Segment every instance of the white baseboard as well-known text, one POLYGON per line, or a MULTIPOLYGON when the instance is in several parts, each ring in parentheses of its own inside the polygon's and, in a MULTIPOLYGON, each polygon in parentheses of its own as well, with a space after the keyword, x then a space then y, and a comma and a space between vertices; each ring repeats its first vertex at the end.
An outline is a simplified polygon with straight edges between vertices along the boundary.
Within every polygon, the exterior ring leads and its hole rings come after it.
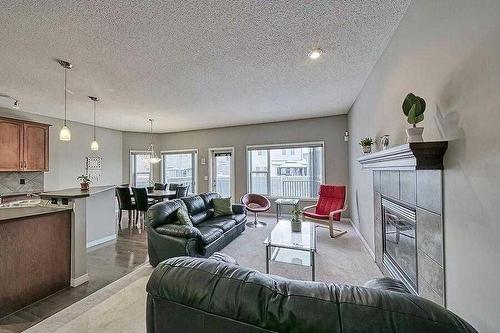
POLYGON ((365 239, 360 232, 355 223, 354 224, 350 218, 348 220, 357 234, 358 236, 361 240, 367 251, 368 251, 370 255, 373 259, 375 262, 375 255, 371 248, 369 246, 365 239))
POLYGON ((76 287, 88 281, 89 281, 89 277, 88 273, 85 274, 75 279, 71 278, 70 282, 70 286, 72 287, 76 287))
POLYGON ((116 236, 118 235, 114 234, 99 239, 88 242, 86 246, 88 250, 88 248, 101 244, 109 241, 114 240, 118 237, 116 236))

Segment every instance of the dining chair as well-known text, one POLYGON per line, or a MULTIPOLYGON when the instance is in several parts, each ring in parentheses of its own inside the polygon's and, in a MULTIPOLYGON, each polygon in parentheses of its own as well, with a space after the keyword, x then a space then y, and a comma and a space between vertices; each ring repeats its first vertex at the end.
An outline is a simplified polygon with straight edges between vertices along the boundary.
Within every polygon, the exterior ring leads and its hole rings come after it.
POLYGON ((155 183, 154 186, 154 190, 162 190, 160 191, 166 190, 167 186, 167 184, 157 183, 155 183))
POLYGON ((168 190, 171 191, 175 191, 176 189, 180 184, 176 183, 170 183, 168 186, 168 190))
POLYGON ((177 186, 176 191, 176 198, 180 198, 188 196, 189 188, 191 186, 187 185, 183 185, 181 186, 177 186))
POLYGON ((137 211, 135 218, 135 224, 137 224, 139 217, 140 213, 142 213, 143 220, 143 222, 145 217, 145 213, 151 205, 152 205, 156 202, 152 199, 148 199, 147 192, 146 188, 138 188, 132 187, 132 191, 135 199, 136 212, 137 211))
POLYGON ((135 202, 132 198, 129 187, 121 186, 117 187, 116 186, 115 192, 118 200, 119 210, 118 222, 121 229, 122 212, 123 210, 127 210, 128 211, 129 221, 129 226, 132 220, 132 213, 136 210, 136 206, 135 202))

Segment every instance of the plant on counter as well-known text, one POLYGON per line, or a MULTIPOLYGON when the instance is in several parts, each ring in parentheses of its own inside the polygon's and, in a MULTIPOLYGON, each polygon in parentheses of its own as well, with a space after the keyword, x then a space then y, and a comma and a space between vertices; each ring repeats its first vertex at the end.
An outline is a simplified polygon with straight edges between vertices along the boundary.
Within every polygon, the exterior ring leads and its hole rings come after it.
POLYGON ((370 153, 371 151, 371 146, 373 145, 373 141, 372 138, 368 137, 361 139, 361 141, 359 143, 363 150, 363 153, 370 153))
POLYGON ((296 206, 292 209, 291 214, 292 215, 291 222, 291 228, 293 232, 300 232, 301 230, 301 215, 302 213, 300 209, 296 206))
POLYGON ((424 129, 423 127, 416 127, 416 125, 424 120, 424 114, 426 107, 426 103, 424 99, 411 93, 409 93, 406 97, 403 102, 402 107, 403 112, 407 118, 407 122, 413 125, 413 127, 406 130, 408 136, 407 141, 408 143, 413 142, 422 142, 423 140, 422 134, 424 129))
POLYGON ((82 191, 86 191, 89 190, 89 184, 91 183, 91 179, 87 176, 89 175, 82 175, 78 177, 77 176, 77 180, 81 181, 80 182, 80 187, 82 191))

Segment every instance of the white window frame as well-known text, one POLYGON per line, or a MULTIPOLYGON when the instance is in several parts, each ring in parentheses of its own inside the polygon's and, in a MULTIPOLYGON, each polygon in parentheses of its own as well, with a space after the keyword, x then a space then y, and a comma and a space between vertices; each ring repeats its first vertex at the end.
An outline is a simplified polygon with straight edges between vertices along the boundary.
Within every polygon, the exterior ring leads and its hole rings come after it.
POLYGON ((198 193, 198 149, 190 148, 186 149, 172 150, 164 150, 160 151, 160 155, 161 161, 160 170, 161 178, 160 178, 162 183, 166 183, 164 175, 164 166, 163 155, 170 154, 180 154, 187 153, 191 154, 194 153, 193 169, 193 173, 194 187, 192 190, 193 195, 198 193))
MULTIPOLYGON (((325 183, 326 165, 326 154, 325 145, 324 141, 313 141, 309 142, 284 143, 280 144, 270 144, 248 145, 246 147, 246 167, 247 189, 248 192, 251 192, 251 173, 267 173, 267 187, 269 191, 271 187, 270 181, 271 169, 271 162, 269 153, 267 159, 267 167, 268 171, 257 171, 251 172, 251 163, 250 152, 253 150, 287 149, 294 148, 302 148, 309 147, 318 146, 322 147, 322 162, 321 183, 324 184, 325 183)), ((293 197, 305 201, 317 201, 318 197, 293 197)), ((280 196, 268 194, 262 194, 266 197, 270 199, 274 199, 285 198, 284 196, 280 196)))
MULTIPOLYGON (((134 187, 136 186, 135 181, 135 159, 134 155, 138 155, 140 154, 147 155, 151 155, 149 151, 143 150, 130 150, 129 153, 129 180, 130 186, 134 187)), ((149 182, 151 183, 153 172, 153 166, 150 166, 149 177, 149 182)))

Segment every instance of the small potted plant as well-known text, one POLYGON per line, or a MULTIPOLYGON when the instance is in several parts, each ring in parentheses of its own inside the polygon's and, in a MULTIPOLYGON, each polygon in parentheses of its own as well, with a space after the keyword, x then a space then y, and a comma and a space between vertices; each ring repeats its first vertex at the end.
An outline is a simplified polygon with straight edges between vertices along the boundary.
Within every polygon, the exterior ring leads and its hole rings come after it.
POLYGON ((292 215, 291 224, 291 228, 292 232, 300 232, 301 230, 301 217, 300 219, 301 212, 298 208, 298 207, 295 206, 292 211, 291 213, 292 215))
POLYGON ((80 181, 80 185, 81 191, 88 191, 89 189, 89 185, 91 182, 90 178, 86 175, 82 175, 76 178, 80 181))
POLYGON ((415 142, 423 142, 423 138, 422 135, 425 127, 416 127, 416 123, 417 124, 424 120, 424 113, 426 108, 426 104, 424 99, 411 93, 409 93, 404 100, 402 105, 402 109, 404 113, 407 118, 407 122, 414 127, 406 129, 408 143, 415 142))
POLYGON ((368 137, 361 139, 361 141, 359 143, 362 148, 363 152, 363 153, 368 154, 366 153, 371 153, 371 147, 373 144, 373 140, 369 137, 368 137))

